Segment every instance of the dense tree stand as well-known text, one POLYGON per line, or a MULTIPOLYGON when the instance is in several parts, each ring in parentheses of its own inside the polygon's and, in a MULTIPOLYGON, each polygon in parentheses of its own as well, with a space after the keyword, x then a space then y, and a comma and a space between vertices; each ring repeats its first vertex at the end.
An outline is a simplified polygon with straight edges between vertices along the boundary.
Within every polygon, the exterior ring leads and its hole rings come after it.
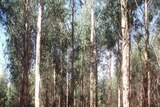
POLYGON ((160 0, 75 0, 0 0, 0 63, 0 107, 160 107, 160 86, 159 82, 160 76, 160 41, 160 26, 159 20, 160 16, 159 12, 160 6, 160 0))

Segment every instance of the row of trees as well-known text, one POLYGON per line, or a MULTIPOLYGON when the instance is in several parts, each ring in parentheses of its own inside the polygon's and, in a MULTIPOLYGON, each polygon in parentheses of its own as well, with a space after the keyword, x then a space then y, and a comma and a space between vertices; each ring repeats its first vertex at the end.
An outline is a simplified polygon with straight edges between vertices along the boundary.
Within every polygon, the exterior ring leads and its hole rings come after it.
POLYGON ((7 48, 6 52, 9 62, 7 66, 7 69, 9 73, 9 80, 4 74, 0 80, 2 88, 0 91, 0 105, 4 107, 77 107, 138 107, 160 107, 160 96, 159 98, 160 86, 159 81, 160 75, 159 71, 160 67, 159 62, 159 16, 160 1, 156 0, 129 0, 131 1, 123 0, 69 0, 11 0, 13 1, 2 0, 0 3, 0 16, 2 24, 5 26, 7 38, 7 48), (108 63, 103 64, 104 60, 108 63))

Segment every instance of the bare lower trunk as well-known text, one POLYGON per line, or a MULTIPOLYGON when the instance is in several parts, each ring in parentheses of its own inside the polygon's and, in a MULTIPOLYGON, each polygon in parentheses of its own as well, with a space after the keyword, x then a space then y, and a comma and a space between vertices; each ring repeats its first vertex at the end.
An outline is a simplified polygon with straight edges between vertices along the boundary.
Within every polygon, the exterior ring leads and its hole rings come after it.
POLYGON ((118 80, 117 78, 118 84, 118 107, 122 107, 122 91, 121 84, 122 86, 121 81, 121 74, 122 76, 121 69, 121 57, 120 53, 121 55, 120 48, 120 43, 119 42, 121 41, 118 41, 118 57, 117 55, 118 59, 118 70, 117 68, 118 72, 118 80))
POLYGON ((130 102, 129 98, 130 100, 129 96, 130 98, 130 92, 129 94, 130 90, 129 91, 130 87, 130 63, 129 65, 130 61, 130 47, 129 42, 130 44, 129 38, 129 34, 128 19, 128 10, 127 1, 125 0, 121 0, 121 11, 122 17, 121 21, 122 33, 122 65, 121 69, 122 73, 122 77, 123 93, 123 107, 130 107, 130 102))
POLYGON ((83 91, 82 89, 83 93, 83 107, 86 107, 87 106, 86 101, 87 103, 86 98, 86 74, 85 69, 86 71, 84 63, 86 54, 85 48, 83 48, 83 68, 84 72, 83 79, 83 85, 82 83, 83 87, 83 91))
POLYGON ((97 68, 98 70, 97 66, 98 67, 96 62, 96 85, 95 94, 96 92, 95 97, 95 101, 96 99, 95 103, 95 107, 98 107, 98 72, 97 68))
POLYGON ((95 45, 91 44, 90 49, 90 107, 94 107, 94 62, 93 59, 94 61, 93 56, 93 50, 94 46, 95 45))
POLYGON ((29 98, 28 93, 29 93, 28 86, 28 80, 29 64, 29 37, 30 39, 29 34, 29 23, 28 14, 29 14, 28 12, 29 4, 28 0, 25 0, 24 3, 24 7, 25 5, 24 10, 24 29, 25 27, 24 32, 24 46, 23 61, 23 75, 22 80, 23 78, 22 82, 22 86, 21 95, 22 96, 20 102, 20 106, 23 107, 28 107, 28 96, 29 98))
POLYGON ((146 34, 145 49, 145 63, 144 80, 143 79, 144 87, 144 105, 142 106, 147 107, 151 107, 151 78, 150 69, 151 71, 150 66, 149 51, 149 38, 148 23, 148 19, 149 7, 148 0, 145 0, 145 34, 146 32, 145 36, 146 34))
POLYGON ((90 43, 90 107, 94 107, 94 53, 93 52, 94 48, 94 44, 93 40, 95 32, 94 29, 94 6, 93 8, 94 4, 94 0, 91 0, 91 28, 90 43))
POLYGON ((122 107, 121 104, 121 94, 120 87, 118 87, 118 107, 122 107))
POLYGON ((53 67, 54 65, 53 70, 53 99, 52 103, 53 107, 55 107, 56 103, 55 98, 56 100, 56 72, 55 67, 56 65, 54 63, 53 67))
POLYGON ((48 87, 49 89, 48 84, 48 80, 47 82, 48 78, 48 74, 46 72, 46 78, 45 82, 46 86, 45 93, 45 107, 49 107, 49 95, 48 92, 49 94, 48 87))
POLYGON ((56 95, 56 48, 54 46, 53 53, 53 87, 52 100, 52 107, 56 107, 56 101, 55 103, 56 95))
POLYGON ((82 50, 81 59, 81 64, 82 68, 81 73, 82 71, 81 78, 81 97, 80 95, 81 103, 81 107, 85 107, 84 104, 84 50, 82 50))
MULTIPOLYGON (((22 97, 21 102, 21 106, 24 107, 28 107, 28 92, 29 94, 28 89, 28 69, 27 68, 28 64, 27 67, 25 63, 26 68, 25 66, 24 69, 23 73, 24 71, 23 76, 23 80, 22 84, 23 82, 22 90, 22 94, 21 92, 22 96, 21 99, 22 97)), ((27 60, 26 58, 25 60, 27 60)))
POLYGON ((72 64, 71 62, 72 66, 72 72, 71 75, 72 75, 71 79, 72 77, 71 82, 71 87, 70 98, 71 96, 70 103, 71 107, 74 107, 74 91, 75 85, 74 87, 75 83, 75 80, 74 77, 75 79, 74 74, 74 53, 75 55, 74 48, 74 0, 72 0, 72 54, 73 52, 72 57, 72 64))
POLYGON ((66 82, 67 80, 66 85, 66 107, 68 107, 68 85, 69 87, 68 82, 68 70, 66 73, 66 82))
MULTIPOLYGON (((60 107, 65 107, 66 105, 66 97, 65 99, 66 96, 64 87, 66 83, 65 82, 65 78, 64 73, 65 75, 64 71, 64 67, 63 63, 64 65, 63 60, 63 46, 62 48, 63 44, 63 38, 61 38, 60 41, 60 74, 61 78, 60 83, 61 84, 60 87, 60 107)), ((61 23, 60 25, 62 26, 61 23)), ((61 28, 62 28, 62 27, 61 26, 61 28)))
POLYGON ((97 42, 97 38, 96 40, 96 59, 97 57, 96 61, 96 63, 95 67, 96 65, 95 70, 96 70, 95 73, 96 80, 95 93, 95 107, 98 107, 98 61, 97 63, 98 57, 98 48, 97 44, 98 46, 97 42))
POLYGON ((84 88, 83 84, 84 84, 83 76, 82 75, 82 79, 81 86, 82 84, 81 92, 82 96, 81 94, 81 100, 82 104, 81 102, 81 107, 84 107, 84 92, 83 94, 84 90, 83 92, 84 88))
POLYGON ((110 101, 109 99, 110 106, 113 106, 112 99, 112 94, 113 94, 112 90, 113 92, 112 87, 112 73, 113 61, 113 57, 111 51, 110 52, 110 66, 109 64, 110 68, 109 67, 110 71, 109 73, 110 85, 110 99, 109 97, 110 101))
POLYGON ((39 107, 40 105, 39 90, 40 92, 40 72, 39 68, 40 64, 40 51, 41 37, 41 25, 42 11, 41 0, 38 0, 38 15, 37 28, 37 32, 36 47, 36 64, 35 68, 36 66, 35 77, 35 107, 39 107))
POLYGON ((139 107, 142 107, 143 103, 143 75, 140 83, 140 94, 139 103, 139 107))

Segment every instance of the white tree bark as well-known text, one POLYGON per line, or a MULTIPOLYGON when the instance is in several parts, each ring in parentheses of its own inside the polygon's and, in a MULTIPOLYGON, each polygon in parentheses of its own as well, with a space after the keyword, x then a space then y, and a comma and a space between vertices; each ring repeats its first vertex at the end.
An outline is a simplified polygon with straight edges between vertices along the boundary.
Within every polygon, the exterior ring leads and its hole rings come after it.
POLYGON ((91 28, 90 43, 90 107, 94 107, 94 53, 93 55, 94 45, 93 40, 95 32, 94 29, 94 9, 93 5, 94 7, 93 3, 94 5, 94 0, 91 0, 91 28))
POLYGON ((148 20, 149 8, 149 4, 148 0, 145 0, 145 24, 144 22, 145 26, 145 34, 146 38, 145 45, 145 67, 144 71, 145 69, 144 74, 144 91, 145 89, 144 98, 145 96, 144 105, 146 107, 151 107, 151 78, 150 69, 150 65, 149 50, 149 37, 148 24, 148 20))
POLYGON ((130 78, 130 44, 129 46, 130 42, 129 38, 128 17, 127 1, 128 0, 121 0, 121 13, 122 17, 121 21, 122 33, 122 65, 121 69, 122 73, 122 77, 123 93, 123 107, 129 107, 130 105, 130 100, 129 102, 130 98, 129 98, 130 96, 129 92, 130 82, 129 84, 130 80, 129 82, 130 78))
POLYGON ((36 47, 36 64, 35 68, 36 66, 35 75, 35 107, 39 107, 40 102, 39 98, 40 100, 39 96, 40 86, 40 72, 39 68, 40 64, 40 45, 41 41, 40 43, 41 39, 41 26, 42 12, 41 0, 38 0, 38 15, 37 28, 37 32, 36 47))

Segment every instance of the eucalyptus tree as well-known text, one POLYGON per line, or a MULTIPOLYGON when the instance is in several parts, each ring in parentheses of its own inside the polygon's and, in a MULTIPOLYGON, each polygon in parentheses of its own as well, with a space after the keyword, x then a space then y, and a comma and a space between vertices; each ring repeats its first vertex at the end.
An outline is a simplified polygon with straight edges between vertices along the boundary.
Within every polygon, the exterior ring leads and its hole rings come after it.
POLYGON ((40 94, 41 98, 40 97, 41 104, 47 107, 50 106, 54 106, 65 105, 65 88, 66 82, 64 77, 65 73, 66 61, 64 57, 68 46, 67 33, 65 33, 67 28, 65 28, 65 24, 66 16, 64 5, 65 4, 64 0, 54 0, 56 1, 50 0, 45 1, 47 2, 42 2, 43 6, 42 7, 43 11, 42 16, 42 31, 41 36, 42 34, 41 43, 41 55, 40 57, 41 61, 40 65, 41 81, 41 90, 40 94))
MULTIPOLYGON (((37 1, 30 0, 18 1, 19 0, 7 1, 0 1, 0 6, 5 3, 1 9, 6 13, 6 25, 8 37, 7 45, 9 61, 10 61, 8 66, 11 74, 11 80, 13 84, 11 86, 15 85, 16 90, 12 89, 16 93, 13 102, 16 102, 15 106, 31 106, 31 97, 34 99, 33 95, 28 96, 30 90, 31 93, 33 87, 31 83, 34 78, 30 72, 33 73, 31 69, 35 63, 35 52, 36 46, 35 42, 39 43, 40 47, 36 49, 42 54, 36 59, 36 65, 38 64, 37 59, 41 60, 38 68, 39 70, 38 81, 40 77, 39 74, 41 74, 41 84, 39 95, 37 93, 37 88, 35 88, 36 97, 35 98, 40 100, 35 102, 35 104, 47 107, 54 106, 52 107, 63 106, 78 106, 85 107, 90 105, 90 107, 97 106, 116 106, 120 107, 122 100, 120 97, 123 89, 123 107, 136 106, 141 106, 142 102, 142 88, 141 77, 144 63, 142 62, 145 43, 140 43, 138 48, 134 48, 136 44, 130 45, 130 40, 129 35, 132 35, 132 28, 137 27, 136 23, 137 17, 136 15, 137 9, 142 9, 143 5, 140 7, 144 0, 131 0, 127 2, 127 0, 121 0, 121 6, 119 0, 103 0, 100 4, 98 0, 92 1, 82 0, 69 0, 65 2, 65 0, 49 0, 41 1, 43 13, 39 16, 41 31, 36 27, 38 10, 37 1), (118 81, 114 82, 117 75, 111 79, 107 79, 108 74, 103 80, 98 79, 98 75, 95 75, 97 80, 94 80, 94 74, 97 73, 96 69, 101 66, 99 53, 106 51, 114 53, 117 58, 116 60, 119 65, 117 70, 119 72, 118 77, 118 81), (120 87, 121 83, 120 73, 123 73, 123 88, 120 87), (41 42, 35 39, 37 34, 41 35, 41 42), (129 82, 132 82, 132 86, 130 86, 129 82), (118 85, 118 94, 116 85, 118 85), (143 47, 142 51, 138 50, 143 47), (96 51, 96 55, 94 55, 94 51, 96 51), (131 75, 130 69, 133 71, 131 75), (132 100, 130 104, 130 96, 132 100), (119 103, 115 103, 118 99, 119 103), (138 54, 136 50, 140 51, 138 54), (133 55, 130 54, 132 50, 133 55), (129 80, 131 76, 132 80, 129 80), (122 49, 121 46, 121 41, 122 43, 122 49), (131 63, 131 69, 130 66, 130 61, 131 63), (133 49, 131 50, 131 45, 133 49)), ((151 87, 154 98, 150 98, 158 105, 159 103, 155 100, 158 99, 159 83, 155 80, 159 79, 158 72, 159 68, 157 63, 154 62, 156 58, 158 63, 158 56, 159 52, 157 46, 154 44, 154 48, 156 52, 152 53, 151 46, 149 49, 150 55, 154 55, 149 62, 153 70, 151 75, 157 79, 153 79, 152 83, 156 83, 155 87, 151 87)), ((158 43, 158 39, 154 39, 155 43, 158 43)), ((109 55, 108 59, 111 59, 111 55, 109 55)), ((109 66, 112 62, 108 62, 109 66)), ((158 1, 156 1, 157 5, 158 1)))
POLYGON ((128 9, 127 2, 129 1, 125 0, 121 0, 121 21, 122 37, 122 64, 121 68, 122 72, 122 78, 123 94, 123 107, 129 107, 130 105, 130 90, 129 92, 130 86, 129 88, 130 84, 130 41, 129 32, 128 13, 129 10, 128 9))
POLYGON ((31 52, 32 52, 31 48, 32 44, 31 35, 31 25, 32 11, 33 5, 31 5, 29 4, 33 1, 24 0, 26 1, 21 1, 13 0, 15 1, 10 1, 2 2, 5 8, 6 6, 7 10, 6 12, 5 10, 6 20, 6 28, 8 36, 7 47, 7 52, 9 59, 10 63, 9 63, 8 67, 10 70, 11 75, 12 79, 14 82, 19 93, 20 101, 20 105, 18 106, 24 107, 28 107, 29 105, 29 84, 28 77, 31 66, 31 63, 30 63, 32 55, 31 52))
MULTIPOLYGON (((153 93, 152 88, 153 88, 151 84, 153 84, 154 79, 151 81, 153 77, 152 77, 154 73, 153 74, 154 68, 155 67, 151 64, 153 63, 151 59, 152 51, 152 36, 154 39, 154 35, 151 34, 154 34, 156 27, 152 27, 156 25, 151 23, 157 23, 156 21, 157 19, 155 14, 157 11, 159 3, 159 2, 155 0, 150 2, 146 1, 145 0, 142 4, 144 5, 139 6, 140 8, 139 7, 140 13, 141 11, 143 16, 144 14, 144 19, 146 20, 139 19, 139 17, 135 15, 134 19, 135 18, 136 19, 134 23, 135 23, 135 26, 136 30, 140 28, 142 28, 144 30, 137 34, 137 38, 138 44, 144 39, 143 43, 140 44, 140 45, 145 47, 145 49, 142 48, 141 50, 144 54, 143 62, 145 63, 144 65, 143 74, 142 79, 143 77, 143 90, 141 91, 143 96, 143 106, 154 106, 152 104, 153 97, 151 93, 153 93), (157 5, 154 4, 157 3, 157 5)), ((139 32, 141 30, 139 30, 135 32, 139 32)), ((138 11, 134 11, 138 13, 139 15, 138 11)), ((138 8, 136 9, 138 10, 138 8)))
POLYGON ((145 19, 144 21, 145 25, 144 23, 145 30, 145 34, 146 38, 145 43, 145 52, 144 54, 145 58, 145 62, 144 77, 144 105, 142 106, 149 107, 151 106, 151 76, 150 72, 151 74, 150 61, 149 57, 150 59, 149 52, 149 37, 148 22, 148 18, 149 8, 149 4, 148 0, 145 0, 145 19))
POLYGON ((90 107, 94 107, 94 51, 93 53, 94 47, 94 40, 93 42, 95 34, 95 30, 94 25, 95 27, 94 20, 94 0, 91 0, 91 5, 90 3, 91 9, 91 27, 90 42, 90 107))
MULTIPOLYGON (((152 93, 155 92, 153 93, 155 94, 151 94, 151 106, 160 106, 160 103, 158 101, 160 100, 158 96, 159 96, 160 89, 158 88, 160 85, 157 80, 160 78, 159 74, 160 66, 160 60, 159 62, 160 56, 159 58, 160 50, 160 44, 159 39, 160 41, 160 36, 158 32, 157 32, 155 36, 154 34, 154 37, 151 48, 152 49, 155 56, 152 58, 149 59, 153 59, 155 60, 151 61, 152 72, 151 75, 153 79, 152 79, 152 83, 151 83, 152 85, 151 90, 152 88, 152 93)), ((158 25, 157 28, 159 29, 158 25)), ((151 52, 150 55, 151 57, 151 52)))
POLYGON ((25 0, 23 3, 24 7, 24 15, 23 13, 24 20, 23 18, 24 22, 24 31, 23 42, 24 46, 23 44, 24 48, 23 53, 23 59, 24 59, 22 64, 23 66, 23 74, 22 79, 23 77, 22 84, 23 84, 22 87, 22 100, 20 105, 23 107, 28 107, 28 95, 29 91, 28 87, 29 89, 28 84, 28 75, 30 68, 30 44, 29 45, 31 38, 29 37, 31 37, 29 33, 30 33, 29 30, 29 0, 25 0))
POLYGON ((76 95, 74 95, 78 97, 78 100, 77 98, 75 99, 80 101, 75 102, 81 104, 78 106, 86 107, 84 106, 89 106, 89 103, 87 103, 88 100, 86 99, 89 99, 89 80, 89 66, 90 62, 89 55, 90 57, 89 48, 89 36, 87 35, 90 35, 90 14, 86 14, 90 12, 90 5, 89 3, 90 1, 83 0, 81 5, 79 7, 80 9, 77 16, 77 21, 76 19, 75 24, 78 24, 75 27, 75 43, 76 41, 75 48, 75 70, 76 68, 75 77, 75 81, 77 84, 75 89, 76 93, 76 95))
POLYGON ((75 46, 74 41, 75 43, 74 37, 75 39, 75 34, 74 30, 75 32, 74 28, 75 29, 74 25, 75 25, 74 21, 75 15, 75 4, 74 0, 72 0, 72 63, 71 61, 72 67, 72 71, 71 76, 72 74, 71 79, 72 77, 71 82, 71 93, 70 91, 71 95, 70 93, 71 97, 70 95, 71 99, 71 107, 75 106, 74 105, 74 92, 75 88, 74 90, 75 86, 74 87, 75 83, 75 78, 74 80, 75 76, 74 78, 75 70, 75 64, 74 66, 75 58, 75 49, 74 48, 75 46))
POLYGON ((35 107, 39 107, 40 105, 40 101, 39 103, 40 99, 39 97, 40 85, 40 74, 39 70, 40 62, 40 51, 41 37, 41 26, 42 12, 42 7, 41 2, 43 1, 39 0, 38 1, 38 11, 37 26, 37 32, 36 47, 36 58, 35 73, 35 107))

